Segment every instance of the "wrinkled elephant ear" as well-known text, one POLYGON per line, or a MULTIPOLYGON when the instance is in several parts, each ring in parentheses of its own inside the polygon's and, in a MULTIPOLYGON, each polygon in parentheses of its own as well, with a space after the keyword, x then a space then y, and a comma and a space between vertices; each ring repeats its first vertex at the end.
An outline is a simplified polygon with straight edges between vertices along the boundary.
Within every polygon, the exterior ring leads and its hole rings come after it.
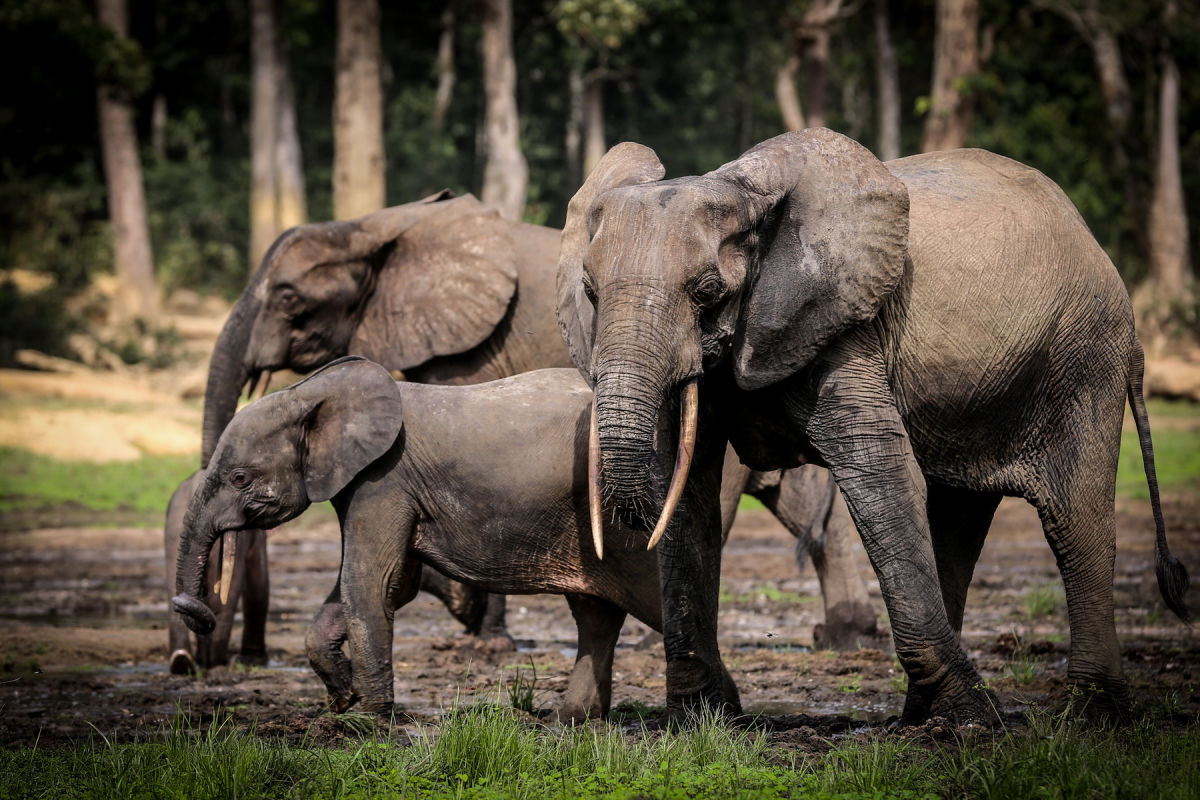
POLYGON ((591 239, 590 218, 594 202, 605 191, 619 187, 662 180, 665 169, 652 149, 636 143, 624 142, 612 147, 596 165, 569 203, 565 225, 561 236, 557 290, 557 313, 559 324, 574 364, 591 384, 591 351, 594 338, 594 310, 583 289, 583 259, 591 239))
POLYGON ((471 195, 436 202, 415 221, 392 220, 389 209, 359 220, 364 235, 392 246, 381 265, 351 347, 393 370, 405 370, 437 357, 465 352, 485 341, 505 317, 517 287, 516 253, 512 235, 516 226, 481 204, 471 195))
POLYGON ((286 391, 295 394, 304 442, 302 472, 307 494, 311 502, 322 502, 335 496, 359 473, 391 448, 404 425, 400 391, 386 369, 363 358, 352 356, 333 361, 286 391))
POLYGON ((767 140, 709 175, 727 180, 748 201, 759 236, 757 269, 750 274, 733 349, 735 376, 741 389, 756 390, 786 378, 810 362, 819 350, 848 327, 874 317, 902 277, 908 248, 908 196, 906 187, 863 146, 826 128, 787 133, 767 140))

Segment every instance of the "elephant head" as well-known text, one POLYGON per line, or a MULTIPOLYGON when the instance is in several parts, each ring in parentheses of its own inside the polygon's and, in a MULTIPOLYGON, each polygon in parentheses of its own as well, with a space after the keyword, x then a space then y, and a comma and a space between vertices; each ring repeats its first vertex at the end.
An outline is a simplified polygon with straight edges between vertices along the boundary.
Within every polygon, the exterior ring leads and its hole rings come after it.
POLYGON ((504 317, 516 290, 517 277, 510 226, 471 196, 455 198, 447 190, 417 202, 390 208, 350 221, 311 224, 290 229, 274 242, 229 317, 214 348, 206 393, 201 465, 207 465, 217 440, 233 416, 242 387, 279 368, 305 372, 349 353, 367 356, 390 370, 408 370, 435 357, 465 352, 485 341, 504 317))
POLYGON ((592 469, 616 510, 643 517, 643 510, 663 506, 650 545, 662 534, 684 485, 695 429, 698 384, 707 371, 730 368, 739 390, 754 391, 774 384, 802 370, 826 344, 853 325, 874 317, 901 279, 907 254, 908 197, 906 188, 864 147, 827 129, 812 129, 774 137, 707 175, 662 181, 663 170, 652 150, 629 142, 610 149, 570 203, 560 251, 558 313, 574 362, 595 386, 592 469), (682 417, 674 472, 664 498, 650 497, 657 436, 665 409, 674 409, 681 394, 682 417))
POLYGON ((188 506, 179 543, 174 606, 194 632, 207 635, 216 623, 212 612, 204 602, 204 576, 212 544, 223 534, 241 530, 271 528, 296 517, 313 502, 322 502, 335 496, 361 471, 388 451, 399 436, 403 423, 400 392, 385 368, 357 356, 332 362, 291 387, 264 397, 234 417, 220 438, 188 506))

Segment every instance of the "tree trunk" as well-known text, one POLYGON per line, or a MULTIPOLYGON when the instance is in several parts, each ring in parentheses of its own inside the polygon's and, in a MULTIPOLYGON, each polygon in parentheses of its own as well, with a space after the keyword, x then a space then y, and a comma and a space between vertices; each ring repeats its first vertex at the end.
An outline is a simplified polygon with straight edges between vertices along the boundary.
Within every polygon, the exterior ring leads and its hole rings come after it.
MULTIPOLYGON (((101 143, 113 237, 115 273, 118 279, 118 297, 114 298, 113 313, 115 322, 138 318, 151 322, 157 319, 158 305, 142 175, 132 108, 128 100, 109 88, 101 86, 98 90, 98 111, 101 143)), ((125 0, 98 0, 98 20, 122 38, 127 37, 128 17, 125 0)))
MULTIPOLYGON (((1151 277, 1166 296, 1177 296, 1185 289, 1190 270, 1187 219, 1182 186, 1178 126, 1178 112, 1180 89, 1180 77, 1178 68, 1168 43, 1165 43, 1159 97, 1157 162, 1155 173, 1154 192, 1148 225, 1151 243, 1151 277)), ((1169 27, 1172 23, 1177 7, 1174 0, 1168 0, 1165 16, 1169 27)))
POLYGON ((433 117, 433 126, 435 133, 442 130, 451 102, 456 77, 454 53, 454 38, 455 24, 453 10, 448 1, 441 18, 442 30, 439 40, 437 59, 438 82, 433 117))
POLYGON ((334 123, 333 211, 336 219, 352 219, 385 207, 385 161, 383 149, 380 16, 378 0, 338 0, 337 66, 334 123))
POLYGON ((603 98, 604 92, 604 80, 602 72, 598 69, 589 74, 585 80, 583 113, 584 135, 583 178, 587 177, 598 162, 606 154, 603 98))
POLYGON ((565 155, 568 167, 569 186, 575 188, 581 184, 583 179, 581 153, 584 106, 584 78, 582 64, 574 60, 568 74, 569 107, 564 139, 565 155))
POLYGON ((151 143, 153 151, 160 161, 166 160, 166 130, 168 119, 167 105, 165 96, 157 93, 152 104, 151 129, 151 143))
POLYGON ((275 156, 276 202, 276 236, 287 229, 307 222, 305 182, 288 56, 282 45, 276 42, 276 75, 277 79, 275 132, 276 136, 275 156))
POLYGON ((973 102, 971 96, 960 91, 961 82, 978 72, 980 64, 979 41, 979 0, 937 0, 937 19, 934 50, 934 62, 930 109, 925 124, 922 146, 924 152, 957 148, 965 146, 973 111, 973 102))
POLYGON ((1132 93, 1124 68, 1119 40, 1100 8, 1098 0, 1083 0, 1081 6, 1077 0, 1037 0, 1035 5, 1060 15, 1070 23, 1091 48, 1108 120, 1114 165, 1121 175, 1126 204, 1141 251, 1150 260, 1152 250, 1147 226, 1148 213, 1130 159, 1129 123, 1132 115, 1132 93))
POLYGON ((512 0, 483 0, 483 21, 482 52, 484 76, 486 160, 481 202, 496 209, 507 219, 520 220, 524 206, 528 172, 526 161, 520 149, 518 116, 516 100, 516 68, 512 50, 512 0))
POLYGON ((798 97, 795 78, 800 66, 800 56, 793 51, 776 73, 775 86, 775 94, 783 120, 784 125, 787 130, 803 130, 806 126, 802 109, 798 97))
POLYGON ((807 120, 809 127, 826 127, 828 68, 830 53, 831 23, 840 6, 840 0, 818 0, 813 3, 811 15, 822 14, 812 25, 806 27, 805 43, 807 120))
POLYGON ((878 118, 879 127, 878 156, 884 162, 900 157, 900 113, 901 103, 899 73, 896 51, 891 37, 888 4, 888 0, 874 0, 874 24, 877 52, 877 66, 878 118))
POLYGON ((276 166, 275 153, 277 138, 276 128, 278 123, 277 96, 278 85, 274 14, 274 0, 250 0, 252 80, 250 235, 250 248, 249 257, 252 271, 258 265, 279 232, 276 214, 276 166))

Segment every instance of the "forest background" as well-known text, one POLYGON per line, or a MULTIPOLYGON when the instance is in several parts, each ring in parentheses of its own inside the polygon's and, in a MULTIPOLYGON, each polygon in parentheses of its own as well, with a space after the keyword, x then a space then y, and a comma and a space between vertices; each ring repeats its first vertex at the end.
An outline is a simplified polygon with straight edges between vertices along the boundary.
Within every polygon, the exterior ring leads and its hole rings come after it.
POLYGON ((711 0, 410 0, 3 0, 0 11, 0 302, 0 366, 12 365, 28 349, 57 356, 153 363, 171 359, 171 330, 158 316, 163 299, 184 290, 233 297, 272 240, 290 224, 355 216, 439 191, 473 192, 508 216, 560 227, 569 198, 605 147, 627 139, 658 151, 671 177, 706 172, 783 130, 824 124, 861 142, 883 159, 961 145, 983 147, 1035 166, 1063 186, 1139 300, 1142 331, 1165 341, 1200 336, 1193 247, 1200 234, 1200 183, 1200 6, 1193 0, 787 0, 735 3, 711 0), (90 348, 79 346, 84 328, 93 332, 90 348))

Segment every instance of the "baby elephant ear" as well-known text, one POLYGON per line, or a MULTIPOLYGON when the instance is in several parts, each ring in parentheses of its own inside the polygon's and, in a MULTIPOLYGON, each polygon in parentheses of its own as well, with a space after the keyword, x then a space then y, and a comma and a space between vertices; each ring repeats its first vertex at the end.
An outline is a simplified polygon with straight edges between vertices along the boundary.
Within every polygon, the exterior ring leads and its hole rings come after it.
POLYGON ((614 188, 662 180, 665 169, 652 149, 634 142, 623 142, 613 147, 602 157, 569 203, 566 219, 560 242, 559 269, 557 280, 557 313, 559 324, 573 362, 588 382, 593 381, 590 374, 591 352, 594 337, 594 310, 583 289, 582 281, 584 256, 590 243, 589 220, 594 202, 604 192, 614 188))
POLYGON ((390 374, 378 364, 358 357, 349 357, 332 362, 294 387, 308 411, 302 420, 303 454, 302 473, 310 502, 322 502, 335 496, 360 472, 387 452, 395 442, 403 426, 401 394, 390 374))
POLYGON ((874 317, 901 280, 908 251, 908 194, 905 185, 862 145, 827 129, 818 128, 781 135, 762 143, 712 174, 726 180, 746 201, 759 236, 757 270, 750 278, 734 345, 734 370, 740 388, 757 390, 784 379, 808 364, 832 339, 854 325, 874 317))

